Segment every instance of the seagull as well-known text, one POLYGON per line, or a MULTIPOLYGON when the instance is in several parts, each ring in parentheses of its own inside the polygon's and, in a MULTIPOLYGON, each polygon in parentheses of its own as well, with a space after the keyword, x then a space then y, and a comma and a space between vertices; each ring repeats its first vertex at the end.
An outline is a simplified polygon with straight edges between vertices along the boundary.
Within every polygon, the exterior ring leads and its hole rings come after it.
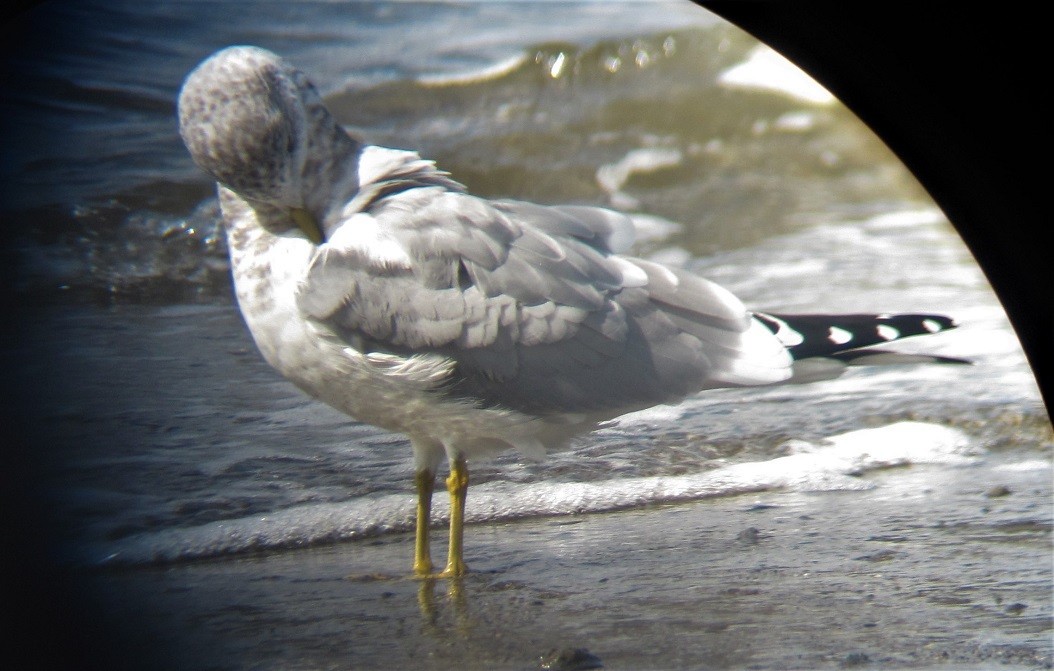
POLYGON ((660 404, 673 404, 706 389, 767 385, 835 378, 848 365, 961 360, 860 349, 908 336, 940 332, 956 326, 949 317, 927 314, 776 315, 750 311, 728 290, 691 273, 625 254, 635 238, 632 219, 613 210, 581 205, 545 206, 516 200, 479 198, 418 153, 369 145, 340 127, 306 76, 278 55, 254 46, 232 46, 211 55, 188 74, 178 98, 179 132, 194 162, 216 180, 239 309, 265 361, 303 391, 363 422, 408 436, 413 455, 417 498, 414 576, 458 579, 467 572, 463 557, 464 517, 470 461, 512 448, 535 459, 618 416, 660 404), (435 482, 444 459, 449 465, 449 543, 446 567, 436 572, 430 553, 429 526, 435 482))

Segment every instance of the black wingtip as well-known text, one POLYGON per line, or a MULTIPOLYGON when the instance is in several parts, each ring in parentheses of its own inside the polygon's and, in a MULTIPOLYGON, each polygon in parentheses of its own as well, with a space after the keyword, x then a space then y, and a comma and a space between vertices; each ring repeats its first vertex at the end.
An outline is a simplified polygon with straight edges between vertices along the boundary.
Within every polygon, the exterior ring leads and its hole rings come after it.
POLYGON ((814 357, 829 357, 836 354, 891 342, 913 336, 934 334, 953 329, 958 326, 954 319, 944 315, 924 313, 876 314, 840 314, 784 315, 756 313, 755 317, 777 336, 796 360, 814 357))

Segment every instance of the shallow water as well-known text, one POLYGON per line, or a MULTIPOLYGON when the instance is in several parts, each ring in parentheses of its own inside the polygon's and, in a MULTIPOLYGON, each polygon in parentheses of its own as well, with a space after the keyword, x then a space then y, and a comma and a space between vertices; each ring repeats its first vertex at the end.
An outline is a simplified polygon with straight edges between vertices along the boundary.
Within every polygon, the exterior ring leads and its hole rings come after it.
POLYGON ((169 568, 145 568, 93 577, 87 583, 117 603, 108 614, 125 626, 124 660, 165 660, 160 668, 407 669, 530 669, 553 650, 585 648, 609 669, 828 669, 841 668, 1050 669, 1049 563, 1050 520, 1042 500, 1051 496, 1049 468, 1022 469, 999 457, 948 466, 920 466, 876 474, 874 490, 851 492, 770 492, 593 515, 471 526, 470 574, 460 583, 407 580, 398 568, 413 546, 409 535, 169 568), (1000 482, 1011 494, 985 495, 990 482, 1000 482))
MULTIPOLYGON (((116 586, 169 575, 192 600, 215 585, 198 572, 273 586, 300 607, 295 570, 322 555, 326 573, 361 549, 364 573, 409 564, 411 458, 406 440, 363 425, 305 397, 260 360, 234 307, 212 184, 192 166, 175 133, 174 100, 185 72, 216 47, 249 42, 279 51, 311 75, 342 123, 375 143, 419 150, 481 195, 605 205, 632 214, 639 225, 639 254, 692 269, 730 288, 751 308, 793 312, 934 311, 954 316, 961 328, 896 348, 972 359, 973 365, 856 369, 835 381, 805 386, 719 391, 623 418, 539 464, 511 454, 473 467, 468 547, 494 571, 523 571, 508 603, 486 577, 475 587, 476 601, 495 609, 494 630, 516 626, 520 601, 562 602, 548 577, 590 559, 581 552, 624 528, 631 537, 650 534, 649 506, 700 512, 692 533, 738 534, 741 529, 721 516, 745 496, 781 497, 781 507, 821 496, 832 527, 849 529, 877 503, 924 488, 943 516, 978 533, 934 534, 913 553, 954 572, 957 552, 983 557, 985 547, 1008 553, 988 570, 991 590, 1020 589, 1033 611, 1049 614, 1050 492, 1051 425, 1017 339, 978 267, 933 202, 881 143, 835 100, 741 32, 688 3, 394 3, 219 3, 84 3, 43 5, 27 15, 3 90, 3 219, 4 266, 12 269, 21 307, 14 343, 3 352, 18 389, 13 405, 42 474, 34 504, 55 527, 56 557, 75 568, 110 566, 98 579, 116 586), (1001 467, 1028 483, 1009 498, 1032 525, 1022 548, 1006 526, 985 530, 959 481, 969 469, 997 477, 1001 467), (546 561, 519 569, 515 557, 534 528, 546 561), (566 546, 576 558, 552 565, 566 546)), ((682 668, 687 665, 787 667, 778 657, 713 651, 711 658, 679 639, 680 658, 619 656, 625 668, 682 668)), ((276 636, 314 660, 303 668, 339 667, 324 639, 336 614, 326 609, 306 634, 293 619, 275 615, 276 636)), ((782 608, 777 570, 739 608, 771 614, 761 627, 782 627, 795 617, 782 608)), ((655 644, 671 601, 628 606, 642 640, 655 644)), ((404 648, 451 659, 467 651, 455 638, 437 654, 406 619, 395 639, 404 648)), ((568 572, 566 590, 608 599, 624 598, 591 585, 585 570, 568 572)), ((799 566, 818 550, 809 543, 771 549, 783 566, 799 566)), ((1031 620, 1026 632, 1005 639, 1030 648, 1031 660, 1051 659, 1031 620)), ((676 567, 723 560, 670 540, 676 567)), ((560 613, 566 627, 588 633, 588 597, 560 613)), ((229 668, 267 667, 265 651, 232 634, 245 660, 229 668)), ((608 585, 629 581, 621 558, 596 568, 608 585)), ((804 650, 824 618, 816 604, 794 645, 804 650)), ((523 654, 553 637, 538 634, 497 668, 525 668, 523 654)), ((922 561, 903 568, 920 595, 932 580, 922 561)), ((381 668, 385 653, 380 638, 355 668, 381 668)), ((944 619, 946 629, 977 627, 965 606, 944 619)), ((143 593, 99 598, 110 609, 135 608, 143 593)), ((201 632, 173 622, 163 636, 180 642, 201 632)), ((940 663, 939 657, 912 658, 906 645, 889 664, 940 663)), ((367 626, 347 634, 356 646, 385 633, 367 626)), ((252 627, 252 609, 231 617, 232 626, 252 627)), ((891 638, 915 620, 885 620, 891 638)), ((700 620, 671 614, 689 632, 700 620)), ((832 592, 846 588, 831 564, 832 592)), ((987 659, 979 652, 959 661, 978 665, 987 659)), ((906 601, 891 592, 888 612, 906 601)), ((372 610, 365 622, 388 621, 372 610)))

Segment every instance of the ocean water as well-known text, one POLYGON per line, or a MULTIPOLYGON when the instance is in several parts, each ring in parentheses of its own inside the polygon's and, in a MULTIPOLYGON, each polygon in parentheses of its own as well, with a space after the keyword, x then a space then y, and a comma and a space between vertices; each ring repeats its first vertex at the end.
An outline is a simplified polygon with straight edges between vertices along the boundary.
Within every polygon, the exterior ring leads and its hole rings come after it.
MULTIPOLYGON (((18 18, 3 83, 3 255, 20 307, 14 344, 4 352, 18 392, 13 405, 42 469, 39 503, 55 521, 58 557, 79 566, 140 566, 284 550, 404 533, 412 527, 412 461, 408 443, 310 400, 268 368, 256 352, 233 303, 214 187, 190 162, 175 130, 175 99, 183 77, 197 62, 223 45, 252 43, 283 54, 312 77, 341 123, 375 144, 419 150, 480 195, 608 206, 632 214, 639 227, 638 254, 697 271, 731 289, 750 307, 778 311, 931 311, 952 315, 960 329, 903 343, 898 349, 971 359, 974 364, 854 369, 838 380, 804 386, 717 391, 622 418, 538 464, 511 454, 474 466, 468 518, 474 524, 607 511, 753 492, 870 490, 895 480, 894 466, 962 469, 995 456, 1008 467, 1050 472, 1051 424, 1013 331, 979 268, 939 209, 885 146, 819 85, 750 37, 689 2, 536 3, 89 2, 43 4, 18 18)), ((1033 516, 1049 530, 1049 502, 1037 501, 1033 516)))

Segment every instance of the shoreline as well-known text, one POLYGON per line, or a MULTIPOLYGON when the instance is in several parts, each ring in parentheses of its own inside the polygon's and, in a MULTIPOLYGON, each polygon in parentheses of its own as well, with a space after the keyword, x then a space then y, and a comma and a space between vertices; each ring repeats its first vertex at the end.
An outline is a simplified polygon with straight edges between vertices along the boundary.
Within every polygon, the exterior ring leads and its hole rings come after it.
MULTIPOLYGON (((1006 468, 997 454, 969 467, 916 466, 873 474, 877 486, 869 491, 816 493, 769 492, 595 514, 468 526, 465 557, 472 572, 458 583, 409 579, 413 536, 401 534, 297 551, 90 574, 87 580, 115 636, 115 653, 139 668, 222 669, 535 669, 552 651, 586 649, 608 669, 660 670, 670 669, 949 668, 1051 669, 1050 470, 1006 468)), ((436 528, 432 537, 437 557, 445 545, 445 531, 436 528)))

